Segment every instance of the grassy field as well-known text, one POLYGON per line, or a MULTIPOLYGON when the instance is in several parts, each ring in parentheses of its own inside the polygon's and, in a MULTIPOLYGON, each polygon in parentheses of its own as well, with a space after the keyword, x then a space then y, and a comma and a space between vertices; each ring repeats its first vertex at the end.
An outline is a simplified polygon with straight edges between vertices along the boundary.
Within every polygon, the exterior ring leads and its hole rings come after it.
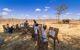
MULTIPOLYGON (((79 23, 77 24, 57 24, 55 23, 54 25, 53 21, 48 21, 45 23, 49 28, 50 26, 54 27, 59 28, 59 32, 58 36, 60 43, 61 44, 56 44, 56 50, 80 50, 80 24, 79 23)), ((0 37, 4 38, 5 39, 5 43, 0 49, 1 50, 36 50, 34 47, 34 43, 31 39, 31 35, 20 36, 21 32, 19 33, 14 33, 10 35, 10 34, 5 33, 0 33, 0 37)), ((49 44, 48 48, 49 46, 49 50, 53 50, 53 42, 50 38, 49 43, 49 44)), ((3 28, 2 30, 2 25, 7 23, 3 23, 1 24, 0 25, 0 31, 2 32, 3 28)), ((32 22, 30 22, 28 23, 32 24, 32 22)), ((43 22, 39 22, 37 23, 41 23, 43 22)), ((15 21, 14 24, 16 24, 15 21)), ((10 24, 12 24, 11 22, 10 24)))

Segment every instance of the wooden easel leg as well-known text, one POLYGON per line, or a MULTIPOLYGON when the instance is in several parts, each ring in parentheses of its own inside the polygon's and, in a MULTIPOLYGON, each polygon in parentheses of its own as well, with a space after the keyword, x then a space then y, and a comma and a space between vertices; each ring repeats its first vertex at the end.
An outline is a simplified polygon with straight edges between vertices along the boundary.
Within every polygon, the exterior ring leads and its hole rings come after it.
POLYGON ((57 41, 59 45, 59 39, 57 37, 57 41))
POLYGON ((56 40, 54 38, 54 45, 53 49, 55 50, 56 48, 56 43, 55 42, 56 40))

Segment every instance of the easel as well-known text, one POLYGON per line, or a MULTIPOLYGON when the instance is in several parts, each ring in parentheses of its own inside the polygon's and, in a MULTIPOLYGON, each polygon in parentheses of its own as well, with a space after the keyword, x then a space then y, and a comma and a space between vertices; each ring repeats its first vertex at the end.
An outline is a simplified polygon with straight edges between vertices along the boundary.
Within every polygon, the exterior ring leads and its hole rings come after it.
POLYGON ((54 28, 55 33, 56 31, 55 37, 50 36, 48 37, 53 39, 53 44, 54 42, 53 47, 54 45, 53 49, 55 50, 56 48, 56 39, 59 44, 58 34, 59 30, 58 28, 54 28))

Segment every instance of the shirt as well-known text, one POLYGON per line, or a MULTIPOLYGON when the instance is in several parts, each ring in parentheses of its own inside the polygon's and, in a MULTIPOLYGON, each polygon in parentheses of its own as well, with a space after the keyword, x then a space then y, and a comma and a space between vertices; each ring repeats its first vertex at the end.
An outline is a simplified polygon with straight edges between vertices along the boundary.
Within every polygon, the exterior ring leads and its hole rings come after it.
POLYGON ((42 39, 44 42, 48 41, 47 37, 47 33, 44 29, 44 31, 42 31, 42 39))
POLYGON ((38 28, 39 30, 38 26, 34 26, 34 30, 35 34, 38 34, 38 28))

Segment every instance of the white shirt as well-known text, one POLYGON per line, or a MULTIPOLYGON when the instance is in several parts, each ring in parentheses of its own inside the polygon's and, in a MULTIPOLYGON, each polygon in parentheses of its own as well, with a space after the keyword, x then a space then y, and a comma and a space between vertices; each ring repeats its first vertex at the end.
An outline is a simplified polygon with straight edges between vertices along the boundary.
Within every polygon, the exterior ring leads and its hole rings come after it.
POLYGON ((47 32, 46 31, 42 31, 42 37, 44 42, 48 41, 47 36, 47 32))
POLYGON ((38 31, 39 27, 38 26, 34 26, 35 35, 36 34, 38 34, 38 31))
POLYGON ((19 25, 22 27, 24 27, 24 24, 19 25))

